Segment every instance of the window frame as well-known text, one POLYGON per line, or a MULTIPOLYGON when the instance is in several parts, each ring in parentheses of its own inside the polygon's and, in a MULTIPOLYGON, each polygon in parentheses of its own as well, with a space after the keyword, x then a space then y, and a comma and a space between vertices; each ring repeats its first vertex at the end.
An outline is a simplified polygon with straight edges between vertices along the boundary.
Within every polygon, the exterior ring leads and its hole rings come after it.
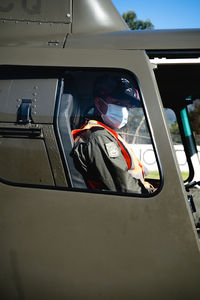
MULTIPOLYGON (((143 111, 149 135, 151 141, 152 149, 153 149, 157 165, 158 171, 160 177, 159 182, 159 186, 156 191, 151 194, 147 195, 134 193, 127 193, 123 192, 123 193, 113 191, 105 190, 107 191, 101 190, 103 191, 97 190, 99 191, 89 189, 72 187, 69 186, 68 189, 74 191, 78 191, 89 193, 119 195, 132 197, 147 198, 152 197, 159 193, 161 191, 163 184, 163 173, 157 149, 155 142, 154 135, 152 134, 151 125, 150 127, 149 117, 146 111, 146 109, 140 83, 139 80, 135 74, 130 71, 126 69, 116 68, 105 68, 101 67, 97 68, 91 67, 81 67, 79 68, 73 67, 69 68, 65 68, 70 72, 76 72, 78 71, 95 73, 116 72, 125 73, 129 75, 136 84, 137 85, 141 101, 143 111)), ((56 105, 55 116, 54 122, 55 130, 58 141, 59 147, 61 152, 63 151, 63 147, 61 141, 60 143, 60 138, 57 127, 58 125, 58 120, 57 122, 58 115, 58 111, 59 101, 61 101, 60 97, 56 105)), ((62 155, 63 163, 67 165, 65 165, 65 169, 68 173, 70 168, 66 158, 65 158, 63 154, 62 155)), ((68 180, 70 186, 71 180, 70 175, 69 177, 68 175, 68 180)))
MULTIPOLYGON (((122 193, 110 191, 95 191, 81 188, 79 189, 71 187, 70 184, 68 169, 68 166, 63 163, 63 156, 56 128, 57 124, 55 123, 57 122, 56 118, 58 102, 60 97, 57 95, 56 103, 54 113, 54 119, 53 124, 55 132, 55 138, 58 144, 56 145, 59 150, 59 154, 62 160, 62 166, 65 170, 66 182, 66 186, 55 186, 43 185, 9 182, 0 177, 0 181, 6 184, 22 187, 38 188, 43 189, 49 189, 74 191, 90 193, 107 194, 131 197, 145 198, 154 196, 160 192, 162 188, 163 184, 163 174, 161 164, 158 153, 155 141, 154 135, 153 135, 150 123, 150 119, 146 111, 144 99, 139 80, 136 75, 129 70, 120 68, 115 68, 89 67, 59 67, 24 66, 13 66, 2 66, 0 67, 7 71, 5 72, 6 76, 0 76, 0 79, 9 79, 14 78, 18 79, 25 78, 23 79, 42 78, 56 78, 62 81, 63 77, 63 73, 80 70, 83 70, 89 72, 109 72, 107 71, 116 72, 124 72, 130 75, 137 84, 142 104, 143 110, 153 149, 158 167, 158 169, 160 176, 160 183, 158 189, 153 193, 148 196, 142 194, 130 193, 122 193)), ((51 163, 51 159, 48 153, 50 165, 51 163)), ((43 134, 44 140, 45 142, 45 134, 43 134)), ((46 146, 49 153, 48 148, 50 146, 46 146)), ((4 74, 4 72, 1 73, 4 74)))

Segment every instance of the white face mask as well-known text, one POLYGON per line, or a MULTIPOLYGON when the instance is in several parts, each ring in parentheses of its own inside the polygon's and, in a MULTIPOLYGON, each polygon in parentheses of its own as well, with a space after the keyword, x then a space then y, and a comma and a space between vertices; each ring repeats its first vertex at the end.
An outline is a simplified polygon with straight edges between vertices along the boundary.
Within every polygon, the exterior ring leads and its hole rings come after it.
POLYGON ((119 129, 123 127, 127 124, 128 120, 128 108, 113 104, 107 104, 108 108, 106 114, 101 114, 101 117, 102 119, 106 124, 107 125, 114 129, 119 129))

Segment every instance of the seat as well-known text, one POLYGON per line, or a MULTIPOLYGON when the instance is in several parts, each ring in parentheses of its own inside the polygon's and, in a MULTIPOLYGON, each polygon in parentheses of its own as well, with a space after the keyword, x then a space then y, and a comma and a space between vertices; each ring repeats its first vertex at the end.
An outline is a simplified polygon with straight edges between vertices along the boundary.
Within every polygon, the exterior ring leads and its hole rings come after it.
POLYGON ((77 100, 74 87, 74 83, 71 77, 70 78, 65 79, 65 84, 64 91, 61 87, 60 99, 58 99, 57 113, 56 120, 56 124, 57 132, 61 147, 63 155, 63 159, 65 164, 66 172, 70 186, 74 188, 87 188, 84 180, 82 176, 75 167, 74 164, 73 159, 70 155, 74 144, 71 132, 74 128, 79 128, 80 112, 80 106, 77 100))

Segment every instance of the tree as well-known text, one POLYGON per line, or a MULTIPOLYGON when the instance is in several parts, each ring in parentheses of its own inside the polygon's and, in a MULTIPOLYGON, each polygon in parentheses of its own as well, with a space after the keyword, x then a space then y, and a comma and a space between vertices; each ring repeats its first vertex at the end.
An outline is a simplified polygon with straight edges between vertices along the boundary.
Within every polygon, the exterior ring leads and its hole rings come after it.
POLYGON ((136 13, 132 10, 129 11, 124 13, 123 14, 122 16, 125 21, 131 30, 141 30, 150 29, 154 29, 154 26, 148 18, 146 21, 138 20, 137 17, 136 13))

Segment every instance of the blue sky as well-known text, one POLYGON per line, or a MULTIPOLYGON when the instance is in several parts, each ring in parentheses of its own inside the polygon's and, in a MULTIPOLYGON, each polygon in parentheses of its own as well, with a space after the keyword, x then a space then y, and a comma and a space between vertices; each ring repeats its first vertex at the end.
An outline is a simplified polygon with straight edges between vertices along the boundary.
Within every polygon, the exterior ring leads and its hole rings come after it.
POLYGON ((200 28, 200 0, 147 0, 136 0, 138 1, 130 0, 111 0, 119 12, 121 14, 129 10, 134 10, 136 14, 138 19, 145 21, 146 19, 150 19, 156 29, 160 29, 195 28, 200 28))

